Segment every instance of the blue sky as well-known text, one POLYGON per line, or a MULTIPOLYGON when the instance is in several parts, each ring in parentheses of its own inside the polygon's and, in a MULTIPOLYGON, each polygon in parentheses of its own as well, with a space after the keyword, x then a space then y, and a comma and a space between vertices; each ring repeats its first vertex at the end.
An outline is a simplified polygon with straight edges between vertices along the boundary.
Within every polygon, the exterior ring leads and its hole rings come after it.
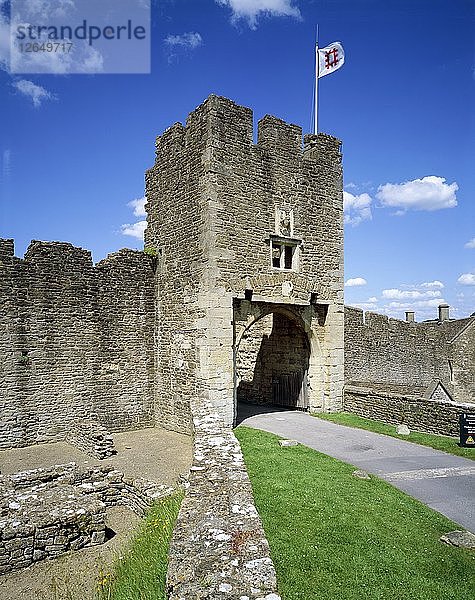
POLYGON ((404 310, 415 310, 417 320, 435 317, 438 303, 448 301, 456 318, 475 312, 475 1, 465 0, 164 0, 152 3, 151 74, 16 75, 9 73, 5 18, 0 24, 0 178, 0 236, 16 238, 16 254, 21 257, 31 239, 68 241, 91 250, 95 261, 122 247, 142 248, 140 237, 142 216, 140 199, 144 194, 143 172, 154 163, 154 138, 172 123, 185 120, 187 114, 213 92, 252 108, 256 120, 269 113, 302 126, 305 132, 311 131, 315 25, 319 23, 321 47, 339 39, 345 48, 346 62, 342 69, 320 80, 319 129, 343 139, 346 220, 345 233, 345 302, 404 319, 404 310))

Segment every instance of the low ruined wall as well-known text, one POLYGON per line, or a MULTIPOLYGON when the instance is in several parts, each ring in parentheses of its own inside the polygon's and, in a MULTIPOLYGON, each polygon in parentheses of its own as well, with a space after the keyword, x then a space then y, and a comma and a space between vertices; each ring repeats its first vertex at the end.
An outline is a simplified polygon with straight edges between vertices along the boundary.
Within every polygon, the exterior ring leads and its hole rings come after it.
POLYGON ((101 460, 111 456, 115 453, 113 439, 107 429, 95 421, 82 421, 72 425, 70 430, 66 436, 66 441, 71 445, 90 456, 101 460))
MULTIPOLYGON (((23 485, 19 489, 14 486, 15 478, 2 477, 0 484, 0 574, 23 568, 46 558, 55 558, 69 550, 79 549, 83 547, 102 543, 106 540, 105 505, 96 495, 89 495, 69 484, 57 485, 58 477, 48 482, 42 481, 30 487, 23 485)), ((19 480, 21 485, 27 482, 19 480)))
POLYGON ((106 539, 106 508, 118 505, 128 506, 141 517, 153 501, 171 494, 174 490, 170 487, 141 479, 132 480, 112 467, 95 467, 85 470, 79 468, 73 463, 21 472, 8 476, 0 476, 0 574, 23 568, 46 558, 55 558, 68 551, 103 543, 106 539))
POLYGON ((190 476, 190 485, 181 507, 170 547, 167 583, 170 600, 180 600, 188 598, 241 600, 245 598, 259 598, 263 600, 278 600, 275 570, 269 554, 269 547, 253 499, 252 490, 239 444, 231 429, 226 427, 209 404, 205 405, 198 401, 193 403, 194 443, 194 460, 190 476))
POLYGON ((346 386, 344 394, 344 409, 359 416, 377 420, 392 424, 404 423, 412 430, 458 437, 459 431, 459 416, 461 412, 475 411, 475 404, 456 403, 449 401, 436 401, 417 396, 405 395, 351 386, 346 386))
POLYGON ((80 421, 97 420, 112 432, 154 425, 154 308, 153 259, 142 252, 125 250, 112 254, 94 267, 90 252, 66 243, 32 241, 23 260, 14 256, 13 240, 0 240, 0 449, 64 440, 68 431, 80 421))

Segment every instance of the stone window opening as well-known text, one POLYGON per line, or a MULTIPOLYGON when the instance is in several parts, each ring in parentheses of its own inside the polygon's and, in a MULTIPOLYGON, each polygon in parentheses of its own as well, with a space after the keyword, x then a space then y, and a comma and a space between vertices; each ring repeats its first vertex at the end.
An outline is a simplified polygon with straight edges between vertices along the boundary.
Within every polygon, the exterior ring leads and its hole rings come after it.
POLYGON ((297 251, 298 243, 294 240, 271 239, 271 264, 273 268, 284 270, 297 270, 297 251))

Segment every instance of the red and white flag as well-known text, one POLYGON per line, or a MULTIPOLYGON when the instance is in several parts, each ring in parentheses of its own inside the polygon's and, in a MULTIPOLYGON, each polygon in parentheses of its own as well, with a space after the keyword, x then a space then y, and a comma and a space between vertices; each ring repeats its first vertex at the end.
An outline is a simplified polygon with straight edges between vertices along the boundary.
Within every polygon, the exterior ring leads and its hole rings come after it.
POLYGON ((340 42, 334 42, 326 47, 317 49, 318 53, 318 71, 317 76, 320 78, 337 70, 344 64, 345 57, 343 48, 340 42))

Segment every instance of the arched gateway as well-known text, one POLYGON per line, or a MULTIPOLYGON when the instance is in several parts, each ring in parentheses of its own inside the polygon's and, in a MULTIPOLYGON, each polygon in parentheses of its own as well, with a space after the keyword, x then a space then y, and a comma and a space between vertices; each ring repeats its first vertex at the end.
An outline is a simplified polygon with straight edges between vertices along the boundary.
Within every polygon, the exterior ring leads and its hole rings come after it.
POLYGON ((342 407, 343 368, 343 210, 340 141, 324 134, 306 136, 302 147, 302 129, 267 115, 258 123, 257 144, 253 140, 253 111, 220 97, 212 96, 188 116, 186 126, 175 124, 157 139, 156 162, 146 175, 148 225, 145 236, 146 249, 156 255, 156 420, 171 428, 187 431, 190 427, 190 399, 210 400, 228 425, 234 423, 238 399, 321 411, 336 410, 342 407))
POLYGON ((239 401, 257 404, 269 404, 303 410, 325 410, 326 371, 322 352, 326 307, 296 305, 236 300, 234 304, 234 398, 236 415, 239 401))

